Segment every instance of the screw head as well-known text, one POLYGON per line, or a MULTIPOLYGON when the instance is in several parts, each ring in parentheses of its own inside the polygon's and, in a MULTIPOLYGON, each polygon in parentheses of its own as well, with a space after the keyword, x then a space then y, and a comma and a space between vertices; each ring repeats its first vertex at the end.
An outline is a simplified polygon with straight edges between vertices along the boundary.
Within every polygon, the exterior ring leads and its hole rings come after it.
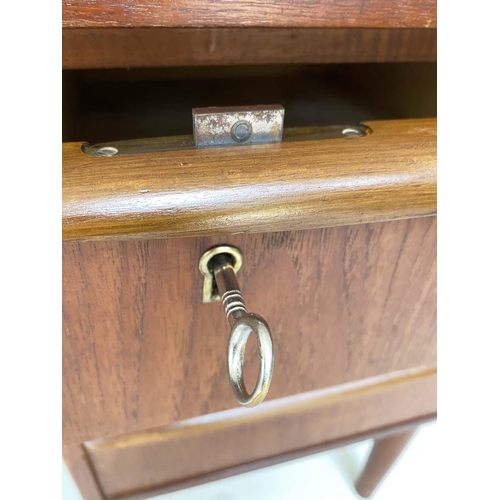
POLYGON ((362 136, 363 134, 363 132, 356 128, 349 127, 342 130, 342 134, 347 137, 351 137, 362 136))
POLYGON ((240 120, 233 125, 231 129, 231 136, 234 141, 241 143, 247 141, 251 137, 252 133, 252 127, 249 122, 244 120, 240 120))
POLYGON ((118 153, 118 149, 112 146, 103 146, 97 150, 97 156, 106 157, 114 156, 118 153))

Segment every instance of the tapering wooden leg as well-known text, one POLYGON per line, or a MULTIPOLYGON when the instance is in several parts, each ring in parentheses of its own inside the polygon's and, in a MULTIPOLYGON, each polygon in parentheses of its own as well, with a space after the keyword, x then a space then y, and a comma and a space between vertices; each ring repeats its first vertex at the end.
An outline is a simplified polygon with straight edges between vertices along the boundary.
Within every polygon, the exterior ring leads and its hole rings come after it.
POLYGON ((380 483, 406 446, 417 430, 416 428, 411 430, 387 436, 376 440, 363 470, 356 481, 355 487, 359 495, 365 498, 369 497, 380 483))

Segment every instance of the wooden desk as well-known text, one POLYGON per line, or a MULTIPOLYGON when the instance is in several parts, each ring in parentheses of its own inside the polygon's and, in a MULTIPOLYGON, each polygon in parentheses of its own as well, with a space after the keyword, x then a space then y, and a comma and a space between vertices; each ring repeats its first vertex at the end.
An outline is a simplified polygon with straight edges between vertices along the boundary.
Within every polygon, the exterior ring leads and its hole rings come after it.
MULTIPOLYGON (((274 3, 219 2, 217 16, 208 2, 134 2, 123 4, 63 1, 63 65, 65 69, 66 137, 72 138, 63 145, 63 456, 85 500, 144 498, 372 437, 378 442, 356 488, 368 496, 411 437, 414 427, 436 417, 436 119, 425 110, 432 109, 432 71, 414 64, 435 61, 435 2, 393 2, 378 0, 362 6, 352 2, 316 2, 305 10, 303 2, 274 3), (366 113, 372 133, 367 137, 97 158, 82 153, 81 129, 109 135, 102 140, 128 139, 127 115, 154 126, 151 81, 161 90, 164 81, 186 81, 184 94, 164 93, 167 109, 174 109, 175 101, 190 103, 189 88, 205 87, 215 73, 222 83, 252 75, 255 95, 235 90, 236 99, 265 99, 271 82, 280 82, 281 94, 291 101, 289 120, 308 121, 293 104, 325 99, 344 81, 346 92, 335 94, 342 118, 366 113), (203 277, 197 269, 201 253, 214 244, 232 244, 243 252, 244 264, 238 275, 249 309, 265 317, 271 326, 275 347, 274 378, 266 401, 255 409, 238 408, 227 382, 226 351, 229 329, 221 305, 201 303, 203 277), (120 106, 120 119, 91 108, 88 91, 120 95, 108 109, 120 106), (320 69, 298 65, 307 62, 339 65, 320 69), (348 66, 359 62, 376 62, 380 65, 348 66), (428 77, 418 84, 419 67, 428 77), (119 72, 124 67, 151 68, 119 72)), ((245 359, 245 376, 255 380, 258 367, 257 345, 251 341, 245 359)), ((212 86, 214 102, 233 99, 224 84, 212 86)), ((165 126, 185 134, 173 115, 165 113, 165 126)))

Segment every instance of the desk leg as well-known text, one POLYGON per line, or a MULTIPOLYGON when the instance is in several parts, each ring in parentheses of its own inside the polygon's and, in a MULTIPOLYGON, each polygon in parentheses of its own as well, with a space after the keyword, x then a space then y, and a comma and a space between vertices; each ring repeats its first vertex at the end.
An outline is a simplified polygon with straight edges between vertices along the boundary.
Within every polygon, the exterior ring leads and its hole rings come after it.
POLYGON ((380 483, 404 449, 417 430, 416 428, 411 430, 391 435, 375 440, 374 444, 364 468, 356 482, 355 487, 359 495, 365 498, 369 497, 380 483))

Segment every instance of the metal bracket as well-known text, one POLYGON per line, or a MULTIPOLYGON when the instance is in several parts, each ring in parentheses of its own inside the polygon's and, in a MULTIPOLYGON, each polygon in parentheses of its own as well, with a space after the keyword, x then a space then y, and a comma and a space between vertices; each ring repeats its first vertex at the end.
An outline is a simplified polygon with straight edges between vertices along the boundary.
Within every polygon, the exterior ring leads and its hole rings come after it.
POLYGON ((192 110, 193 120, 193 133, 194 143, 197 148, 206 147, 244 145, 281 142, 283 133, 284 109, 282 105, 271 105, 265 106, 261 105, 252 107, 220 107, 196 108, 192 110))
POLYGON ((194 108, 192 112, 193 116, 193 135, 128 140, 92 145, 86 144, 82 145, 82 151, 91 156, 101 157, 122 156, 202 148, 236 146, 315 140, 348 138, 365 136, 371 133, 370 128, 362 124, 352 125, 336 125, 320 127, 283 128, 285 109, 280 105, 260 105, 258 106, 194 108))

